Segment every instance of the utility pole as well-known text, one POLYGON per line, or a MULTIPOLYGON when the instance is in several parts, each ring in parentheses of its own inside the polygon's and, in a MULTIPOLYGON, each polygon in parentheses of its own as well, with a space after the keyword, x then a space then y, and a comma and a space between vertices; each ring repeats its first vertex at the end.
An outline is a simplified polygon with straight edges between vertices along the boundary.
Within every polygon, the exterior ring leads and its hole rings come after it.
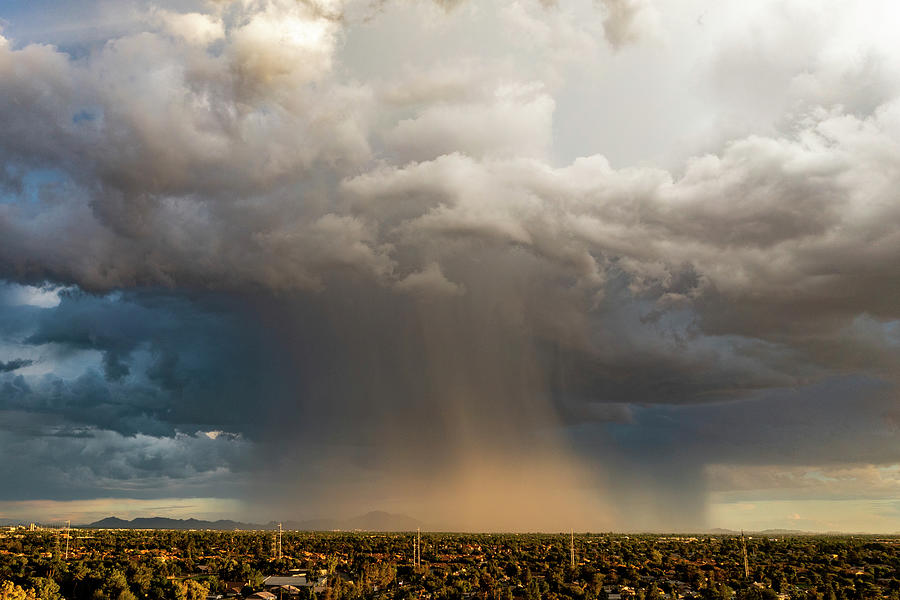
POLYGON ((278 540, 278 559, 280 560, 282 557, 282 523, 279 523, 278 540))
POLYGON ((750 577, 749 570, 749 566, 747 549, 746 540, 743 530, 741 532, 742 550, 744 571, 745 579, 749 581, 750 577))
POLYGON ((66 562, 68 560, 68 556, 70 528, 70 520, 67 520, 66 529, 66 535, 65 554, 65 558, 66 562))

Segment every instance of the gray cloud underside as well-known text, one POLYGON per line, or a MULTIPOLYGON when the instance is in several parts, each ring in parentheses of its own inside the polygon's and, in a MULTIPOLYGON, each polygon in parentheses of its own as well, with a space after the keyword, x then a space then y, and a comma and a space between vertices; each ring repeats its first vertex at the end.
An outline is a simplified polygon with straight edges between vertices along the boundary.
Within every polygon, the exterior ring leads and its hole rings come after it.
POLYGON ((15 359, 5 362, 0 362, 0 373, 11 372, 33 364, 33 361, 29 359, 15 359))
MULTIPOLYGON (((592 39, 573 34, 560 7, 546 7, 548 25, 539 27, 517 2, 503 14, 554 48, 548 70, 519 77, 508 65, 452 55, 429 68, 406 66, 384 78, 349 78, 339 61, 346 33, 329 4, 259 1, 188 14, 157 8, 140 14, 140 28, 78 54, 45 45, 0 44, 0 148, 3 194, 14 201, 0 203, 0 276, 17 282, 73 284, 100 295, 64 294, 58 308, 0 312, 3 336, 52 360, 79 353, 99 356, 77 377, 21 375, 14 355, 0 365, 1 409, 30 423, 52 416, 71 443, 111 449, 135 443, 134 460, 91 476, 104 485, 155 471, 137 459, 149 455, 202 452, 198 430, 226 430, 244 437, 208 440, 222 450, 195 472, 245 468, 228 447, 253 439, 265 464, 290 471, 290 460, 310 462, 304 477, 351 479, 395 463, 417 474, 468 462, 469 447, 511 457, 526 447, 557 449, 553 425, 566 426, 590 464, 621 478, 623 497, 661 481, 659 510, 694 512, 702 466, 714 455, 734 463, 839 461, 882 463, 899 459, 890 441, 898 420, 893 389, 898 363, 900 304, 900 103, 887 68, 798 63, 784 78, 805 95, 799 110, 759 133, 722 138, 709 150, 672 167, 614 167, 599 153, 560 165, 550 159, 557 97, 553 79, 592 39), (849 430, 831 453, 813 436, 790 438, 817 409, 825 416, 812 429, 826 432, 829 418, 845 419, 849 430), (838 73, 872 91, 866 98, 830 91, 838 73), (298 423, 289 451, 273 441, 270 425, 298 423), (324 467, 336 452, 349 467, 338 477, 324 467), (752 458, 761 437, 770 453, 752 458), (610 423, 610 437, 600 438, 598 424, 610 423)), ((658 33, 658 16, 650 2, 602 2, 599 30, 616 50, 658 33)), ((780 73, 730 50, 711 64, 722 96, 734 93, 731 71, 780 73)), ((5 443, 52 462, 56 457, 9 429, 5 443)))
POLYGON ((94 429, 73 429, 65 425, 54 424, 52 416, 37 422, 25 413, 3 410, 4 427, 0 431, 0 441, 7 455, 17 457, 0 465, 0 475, 16 485, 4 486, 0 500, 34 499, 38 498, 87 499, 98 497, 162 497, 172 492, 185 496, 202 496, 206 493, 233 494, 238 490, 237 482, 246 460, 247 444, 235 439, 211 439, 203 434, 194 435, 180 434, 170 437, 139 435, 127 438, 111 431, 94 429))

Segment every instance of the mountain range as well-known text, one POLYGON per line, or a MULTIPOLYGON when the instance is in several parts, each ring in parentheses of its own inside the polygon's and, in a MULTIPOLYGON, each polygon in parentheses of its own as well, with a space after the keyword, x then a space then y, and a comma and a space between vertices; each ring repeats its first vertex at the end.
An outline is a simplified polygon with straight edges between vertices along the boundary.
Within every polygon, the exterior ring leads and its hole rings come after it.
MULTIPOLYGON (((183 519, 176 519, 164 517, 141 517, 130 520, 126 520, 111 516, 92 523, 77 526, 81 528, 100 529, 163 529, 184 530, 197 529, 220 530, 272 530, 278 528, 279 523, 274 521, 264 524, 259 524, 225 520, 208 521, 193 518, 183 519)), ((285 530, 318 531, 342 530, 347 531, 359 530, 368 531, 411 531, 422 526, 421 522, 405 515, 393 514, 382 511, 374 511, 348 519, 317 519, 302 521, 283 521, 282 526, 285 530)))

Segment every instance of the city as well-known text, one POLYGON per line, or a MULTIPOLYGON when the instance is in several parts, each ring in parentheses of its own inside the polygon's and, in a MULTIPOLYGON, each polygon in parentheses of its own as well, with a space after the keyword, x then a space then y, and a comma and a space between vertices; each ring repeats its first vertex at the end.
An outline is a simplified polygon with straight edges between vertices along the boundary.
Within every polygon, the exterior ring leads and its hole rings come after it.
MULTIPOLYGON (((199 600, 232 597, 259 600, 290 597, 304 600, 459 599, 511 600, 723 599, 871 600, 900 598, 900 536, 730 535, 596 534, 473 534, 420 532, 417 559, 417 533, 252 531, 87 530, 9 528, 0 534, 0 579, 21 582, 17 586, 39 600, 110 598, 117 600, 199 600)), ((10 585, 1 592, 4 600, 18 598, 10 585)))

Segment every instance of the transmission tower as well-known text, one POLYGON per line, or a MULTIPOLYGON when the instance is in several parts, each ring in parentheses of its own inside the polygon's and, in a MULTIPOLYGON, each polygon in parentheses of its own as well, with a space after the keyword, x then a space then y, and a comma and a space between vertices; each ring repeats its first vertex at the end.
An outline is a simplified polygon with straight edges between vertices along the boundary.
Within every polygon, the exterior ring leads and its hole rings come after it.
POLYGON ((574 531, 573 528, 570 532, 570 558, 571 566, 574 571, 575 568, 575 556, 574 535, 574 531))
POLYGON ((744 571, 745 579, 749 580, 750 576, 749 571, 749 565, 747 548, 746 541, 743 530, 741 532, 742 550, 744 571))
POLYGON ((279 523, 278 538, 278 550, 277 552, 279 561, 282 557, 282 523, 279 523))
POLYGON ((65 559, 67 562, 68 558, 69 541, 70 531, 70 520, 67 520, 66 525, 66 534, 65 555, 65 559))
POLYGON ((416 568, 421 568, 421 547, 420 528, 417 528, 416 541, 416 552, 415 554, 416 568))

